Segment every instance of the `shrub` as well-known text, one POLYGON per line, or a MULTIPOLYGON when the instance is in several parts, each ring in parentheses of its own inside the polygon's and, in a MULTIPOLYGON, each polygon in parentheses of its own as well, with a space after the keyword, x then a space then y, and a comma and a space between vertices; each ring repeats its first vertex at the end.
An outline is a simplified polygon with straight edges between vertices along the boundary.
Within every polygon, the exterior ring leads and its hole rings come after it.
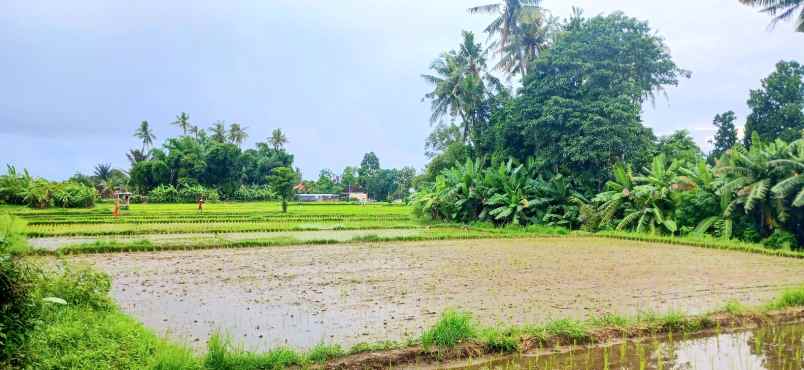
POLYGON ((451 310, 444 311, 439 320, 434 326, 423 333, 421 339, 422 345, 426 348, 434 346, 451 348, 459 343, 476 337, 476 326, 470 314, 465 312, 451 310))
POLYGON ((795 235, 789 232, 780 229, 776 229, 768 238, 764 239, 761 243, 767 247, 775 249, 783 248, 784 249, 796 249, 798 245, 797 240, 795 235))
POLYGON ((259 186, 255 185, 249 186, 242 185, 233 193, 232 198, 233 200, 244 201, 265 201, 277 199, 277 194, 271 190, 269 186, 259 186))
POLYGON ((323 363, 330 359, 341 356, 345 353, 339 345, 331 345, 320 343, 311 348, 306 357, 307 360, 314 363, 323 363))
POLYGON ((286 348, 278 348, 265 353, 257 354, 233 347, 229 337, 223 336, 219 333, 214 333, 210 338, 208 342, 208 348, 204 363, 205 368, 210 369, 242 370, 261 369, 283 369, 290 366, 296 365, 300 365, 304 362, 302 356, 290 349, 286 348))
POLYGON ((105 273, 94 270, 87 266, 73 267, 69 265, 63 265, 60 270, 52 272, 49 276, 40 283, 37 289, 39 298, 55 297, 65 300, 68 306, 85 306, 95 310, 108 311, 115 307, 108 294, 111 287, 111 280, 105 273))
POLYGON ((53 191, 53 199, 56 206, 67 208, 88 208, 93 207, 97 198, 97 190, 93 187, 74 182, 66 182, 56 186, 53 191))
POLYGON ((149 196, 149 202, 154 203, 173 203, 177 202, 179 198, 177 190, 171 185, 160 185, 150 191, 149 196))
POLYGON ((31 351, 27 350, 30 331, 35 324, 38 312, 38 305, 33 293, 33 289, 35 281, 35 272, 32 267, 22 262, 16 255, 26 250, 27 246, 24 236, 24 223, 9 215, 1 215, 0 220, 0 368, 8 368, 23 367, 29 360, 28 355, 31 351))

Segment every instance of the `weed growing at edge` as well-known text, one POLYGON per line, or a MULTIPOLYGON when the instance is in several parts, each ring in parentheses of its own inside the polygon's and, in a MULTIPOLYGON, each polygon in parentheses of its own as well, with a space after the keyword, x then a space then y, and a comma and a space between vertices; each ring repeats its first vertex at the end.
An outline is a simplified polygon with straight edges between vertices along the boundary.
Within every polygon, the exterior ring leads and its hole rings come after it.
POLYGON ((423 333, 421 339, 421 343, 425 348, 429 348, 433 346, 450 348, 466 340, 475 338, 477 334, 476 324, 469 313, 452 310, 445 310, 442 314, 439 320, 434 326, 423 333))

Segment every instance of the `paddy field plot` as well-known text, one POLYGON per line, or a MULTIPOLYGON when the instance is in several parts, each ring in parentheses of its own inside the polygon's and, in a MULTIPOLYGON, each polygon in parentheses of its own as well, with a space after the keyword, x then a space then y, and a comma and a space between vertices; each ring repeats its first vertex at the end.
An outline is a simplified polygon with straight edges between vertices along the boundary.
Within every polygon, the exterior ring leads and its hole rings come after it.
POLYGON ((68 257, 73 262, 90 264, 109 273, 113 280, 113 293, 121 308, 159 332, 200 349, 214 330, 226 332, 249 349, 260 350, 283 344, 305 349, 322 342, 340 344, 346 347, 362 342, 401 340, 416 336, 435 322, 443 310, 453 308, 469 311, 484 325, 537 324, 550 319, 595 317, 604 313, 633 314, 648 311, 665 312, 673 310, 694 314, 718 308, 731 299, 750 305, 767 302, 784 288, 801 284, 804 273, 804 260, 682 246, 593 238, 566 237, 561 238, 458 240, 415 242, 396 242, 233 249, 94 254, 68 257))

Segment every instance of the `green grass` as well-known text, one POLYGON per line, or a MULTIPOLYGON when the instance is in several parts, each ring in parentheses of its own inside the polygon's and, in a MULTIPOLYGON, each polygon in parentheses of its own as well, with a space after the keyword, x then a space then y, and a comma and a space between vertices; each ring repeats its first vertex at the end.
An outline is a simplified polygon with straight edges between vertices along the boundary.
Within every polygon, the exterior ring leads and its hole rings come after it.
POLYGON ((230 338, 219 333, 215 333, 210 338, 208 342, 207 354, 204 358, 204 368, 212 370, 241 370, 264 369, 281 369, 295 365, 301 365, 305 363, 305 358, 294 350, 287 348, 279 348, 263 353, 255 353, 246 351, 232 345, 230 338))
POLYGON ((338 345, 319 343, 313 347, 307 352, 305 357, 307 361, 314 363, 323 363, 331 359, 343 356, 345 353, 342 348, 338 345))
POLYGON ((434 326, 424 332, 421 337, 421 343, 425 348, 429 348, 433 347, 450 348, 464 341, 475 338, 478 332, 474 321, 469 313, 452 310, 448 310, 443 312, 440 318, 434 326))
POLYGON ((796 258, 804 258, 804 251, 795 251, 784 249, 774 249, 768 248, 760 244, 749 243, 731 239, 721 239, 705 236, 667 236, 646 234, 630 232, 612 231, 603 231, 592 234, 578 232, 574 232, 578 235, 589 235, 617 239, 649 242, 693 246, 714 249, 737 251, 751 253, 796 258))
POLYGON ((791 307, 795 307, 804 306, 804 286, 800 286, 802 287, 790 288, 785 290, 773 301, 769 305, 769 309, 779 310, 791 307))

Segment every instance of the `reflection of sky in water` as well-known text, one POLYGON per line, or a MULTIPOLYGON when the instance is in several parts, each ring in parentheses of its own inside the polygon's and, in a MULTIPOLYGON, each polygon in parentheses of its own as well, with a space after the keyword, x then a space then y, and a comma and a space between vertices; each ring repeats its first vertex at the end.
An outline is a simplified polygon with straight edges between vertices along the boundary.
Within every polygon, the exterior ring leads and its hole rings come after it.
POLYGON ((772 370, 795 370, 804 369, 804 324, 796 324, 763 328, 752 331, 724 334, 708 337, 683 340, 669 340, 662 342, 650 340, 640 343, 619 344, 606 348, 583 349, 569 353, 538 357, 526 356, 503 359, 487 363, 474 364, 461 368, 462 370, 507 369, 555 370, 560 369, 619 370, 772 370))
POLYGON ((720 369, 743 370, 765 369, 762 358, 751 353, 749 341, 752 336, 750 332, 745 333, 727 334, 712 337, 681 342, 675 348, 675 369, 720 369))

